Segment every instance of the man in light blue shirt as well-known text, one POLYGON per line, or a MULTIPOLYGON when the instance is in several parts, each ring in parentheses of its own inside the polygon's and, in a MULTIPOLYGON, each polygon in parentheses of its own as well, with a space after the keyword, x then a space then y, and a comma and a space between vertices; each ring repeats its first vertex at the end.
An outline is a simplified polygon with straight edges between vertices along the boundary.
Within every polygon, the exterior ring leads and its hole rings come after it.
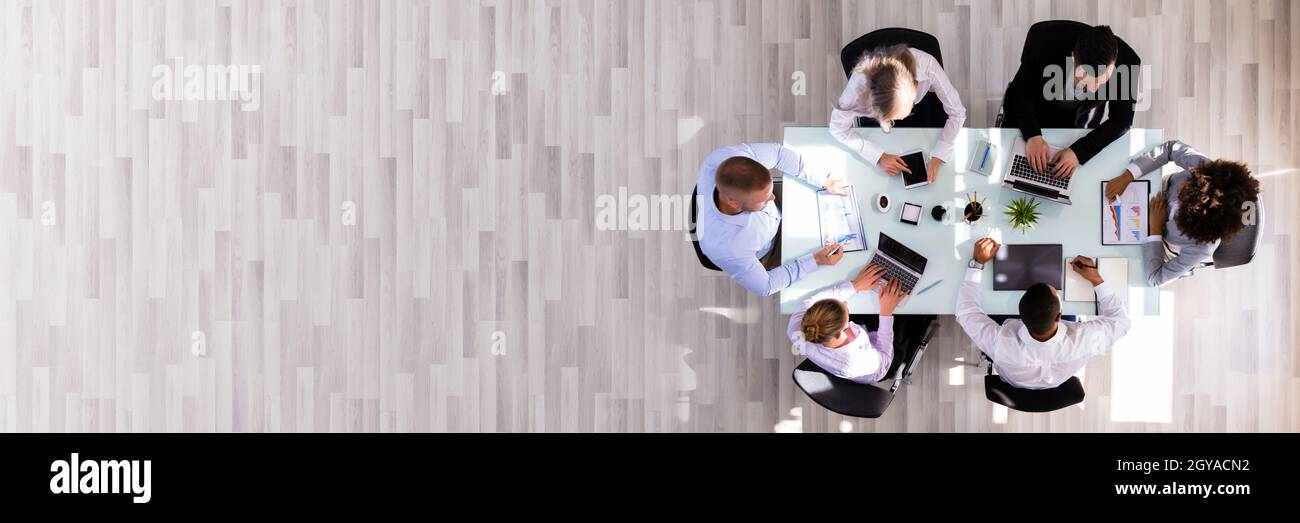
POLYGON ((824 174, 814 178, 804 171, 803 159, 796 153, 777 144, 742 144, 719 148, 708 155, 701 166, 697 180, 698 221, 696 228, 701 250, 710 260, 743 287, 761 296, 767 296, 777 292, 816 270, 819 265, 834 265, 844 256, 840 244, 833 244, 784 264, 779 265, 779 233, 781 214, 776 204, 770 169, 775 169, 817 187, 844 195, 843 180, 831 180, 824 174))

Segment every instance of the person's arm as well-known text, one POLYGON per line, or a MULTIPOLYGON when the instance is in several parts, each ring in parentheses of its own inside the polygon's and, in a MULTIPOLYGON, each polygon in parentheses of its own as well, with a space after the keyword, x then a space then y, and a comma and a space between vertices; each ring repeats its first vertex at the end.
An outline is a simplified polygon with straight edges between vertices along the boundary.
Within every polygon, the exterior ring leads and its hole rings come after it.
POLYGON ((745 144, 739 147, 738 151, 739 155, 745 156, 759 163, 769 169, 774 169, 808 184, 818 188, 825 187, 826 182, 829 177, 829 173, 807 173, 802 156, 795 151, 775 143, 757 143, 755 144, 745 144))
POLYGON ((868 350, 877 354, 879 358, 871 358, 862 367, 860 375, 875 375, 876 381, 889 377, 878 374, 886 372, 891 367, 894 354, 893 346, 894 342, 893 323, 894 317, 890 315, 881 315, 879 319, 879 326, 876 332, 868 332, 869 344, 868 350))
POLYGON ((1082 323, 1084 329, 1101 331, 1104 340, 1103 343, 1093 348, 1095 354, 1100 354, 1109 350, 1117 340, 1125 335, 1131 327, 1131 321, 1128 315, 1125 304, 1118 292, 1124 292, 1126 289, 1116 289, 1113 283, 1103 282, 1094 287, 1101 317, 1082 323))
POLYGON ((1171 140, 1157 145, 1133 158, 1126 170, 1135 178, 1141 178, 1152 172, 1157 172, 1167 163, 1172 162, 1184 169, 1190 169, 1209 159, 1205 155, 1181 141, 1171 140))
POLYGON ((1148 286, 1158 287, 1167 284, 1180 278, 1213 254, 1213 246, 1194 245, 1181 249, 1178 255, 1166 261, 1162 235, 1149 235, 1142 245, 1147 281, 1148 286))
POLYGON ((945 126, 932 151, 932 156, 938 158, 946 163, 951 164, 953 146, 966 118, 966 110, 956 89, 953 85, 940 64, 931 55, 921 52, 920 56, 929 63, 926 70, 930 71, 931 77, 930 85, 932 90, 943 104, 944 110, 947 115, 945 126))
POLYGON ((1021 62, 1016 74, 1007 89, 1004 100, 1005 117, 1015 122, 1025 140, 1042 135, 1036 113, 1036 101, 1042 98, 1043 67, 1036 58, 1021 62))
POLYGON ((850 108, 855 107, 860 93, 866 89, 866 78, 860 73, 854 72, 836 104, 832 109, 829 124, 830 132, 838 141, 873 165, 878 163, 884 150, 869 141, 854 130, 859 114, 850 108))
POLYGON ((996 341, 998 325, 984 313, 979 303, 980 284, 982 280, 982 269, 967 268, 964 280, 959 287, 955 313, 957 322, 974 342, 977 347, 991 359, 995 359, 996 341))
POLYGON ((811 252, 770 270, 765 270, 761 262, 756 257, 715 260, 715 264, 739 284, 750 291, 761 296, 768 296, 780 291, 809 274, 814 272, 819 268, 811 252))
POLYGON ((1131 128, 1134 116, 1135 101, 1127 100, 1112 100, 1108 102, 1108 115, 1106 121, 1072 144, 1070 148, 1075 154, 1079 164, 1085 163, 1107 146, 1124 134, 1131 128))

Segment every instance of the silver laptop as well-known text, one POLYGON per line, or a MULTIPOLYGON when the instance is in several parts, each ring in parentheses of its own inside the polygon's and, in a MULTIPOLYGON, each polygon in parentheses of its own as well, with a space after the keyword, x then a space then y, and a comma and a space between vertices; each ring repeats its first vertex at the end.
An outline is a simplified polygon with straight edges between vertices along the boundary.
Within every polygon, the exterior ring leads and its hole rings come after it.
MULTIPOLYGON (((1050 173, 1054 164, 1049 163, 1044 173, 1037 173, 1031 168, 1025 152, 1026 148, 1026 141, 1018 137, 1014 146, 1011 165, 1002 182, 1004 187, 1037 197, 1065 204, 1071 204, 1070 195, 1070 183, 1073 178, 1055 178, 1050 173)), ((1062 148, 1049 145, 1049 156, 1054 157, 1062 148)))

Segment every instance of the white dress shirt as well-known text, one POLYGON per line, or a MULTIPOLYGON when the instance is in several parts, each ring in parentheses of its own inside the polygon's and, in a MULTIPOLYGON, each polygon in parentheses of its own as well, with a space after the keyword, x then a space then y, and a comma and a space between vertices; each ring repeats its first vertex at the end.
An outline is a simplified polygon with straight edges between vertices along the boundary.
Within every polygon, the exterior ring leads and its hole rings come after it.
POLYGON ((806 340, 800 327, 807 310, 818 301, 829 298, 846 301, 856 292, 850 280, 822 290, 803 301, 799 311, 791 316, 787 333, 796 351, 804 355, 826 371, 836 376, 857 382, 870 384, 881 380, 892 364, 893 348, 892 316, 881 316, 878 331, 870 332, 851 321, 848 325, 855 337, 846 344, 837 348, 829 348, 806 340))
POLYGON ((1020 319, 1008 319, 1000 326, 984 313, 978 303, 982 270, 969 268, 959 289, 956 310, 956 319, 978 348, 992 360, 995 369, 1004 381, 1014 386, 1027 389, 1047 389, 1059 386, 1083 368, 1091 357, 1105 353, 1131 326, 1124 303, 1116 294, 1112 284, 1105 282, 1095 288, 1102 317, 1084 322, 1060 321, 1056 334, 1046 342, 1034 339, 1020 319))
MULTIPOLYGON (((916 78, 918 85, 915 104, 920 103, 928 92, 934 92, 942 103, 948 118, 941 134, 931 152, 932 156, 951 164, 953 145, 966 117, 966 111, 957 91, 938 62, 931 54, 915 49, 909 49, 916 59, 916 78)), ((871 163, 876 165, 884 150, 854 131, 858 117, 865 116, 866 108, 859 105, 863 95, 870 88, 865 74, 854 71, 832 111, 830 119, 830 131, 836 139, 871 163)))
POLYGON ((724 160, 738 156, 750 158, 770 169, 775 169, 820 188, 824 186, 827 175, 813 177, 805 173, 802 159, 797 153, 778 144, 741 144, 719 148, 709 154, 701 166, 697 180, 697 204, 699 208, 696 227, 698 240, 703 253, 735 281, 752 292, 764 296, 778 292, 818 268, 811 252, 769 271, 759 261, 772 250, 781 219, 781 214, 774 201, 769 201, 760 212, 743 211, 735 215, 724 214, 715 206, 714 197, 716 170, 724 160))

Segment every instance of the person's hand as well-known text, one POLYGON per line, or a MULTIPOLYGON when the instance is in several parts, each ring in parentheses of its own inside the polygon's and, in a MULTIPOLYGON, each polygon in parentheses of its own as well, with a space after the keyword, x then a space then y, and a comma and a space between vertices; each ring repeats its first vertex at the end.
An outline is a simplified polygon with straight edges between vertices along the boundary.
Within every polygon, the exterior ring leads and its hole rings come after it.
POLYGON ((842 245, 838 243, 834 243, 826 246, 814 253, 814 259, 817 265, 835 265, 844 257, 844 250, 842 245))
POLYGON ((1000 248, 1000 244, 991 238, 985 237, 977 241, 974 246, 972 256, 975 262, 982 264, 988 263, 994 256, 1000 248))
POLYGON ((1104 282, 1097 269, 1097 260, 1083 256, 1076 256, 1070 263, 1073 270, 1095 286, 1099 285, 1104 282))
POLYGON ((893 312, 898 305, 907 295, 901 288, 899 280, 893 280, 879 293, 880 316, 892 316, 893 312))
POLYGON ((1059 151, 1053 158, 1051 163, 1053 164, 1052 175, 1057 178, 1071 178, 1079 166, 1078 158, 1071 148, 1066 148, 1059 151))
POLYGON ((1038 173, 1042 173, 1046 170, 1049 158, 1050 148, 1041 135, 1030 138, 1027 142, 1026 147, 1026 156, 1032 169, 1038 173))
POLYGON ((877 163, 889 176, 896 176, 903 172, 912 173, 900 156, 886 153, 883 153, 877 163))
POLYGON ((848 195, 847 191, 845 188, 845 181, 841 179, 828 178, 824 186, 824 189, 833 194, 842 195, 848 195))
POLYGON ((885 271, 884 267, 877 264, 870 264, 863 267, 857 275, 852 281, 854 291, 861 292, 871 289, 877 285, 885 271))
POLYGON ((1105 200, 1108 202, 1114 202, 1127 188, 1134 179, 1133 173, 1127 171, 1111 179, 1107 184, 1105 194, 1105 200))
POLYGON ((1148 211, 1149 231, 1149 235, 1162 235, 1163 231, 1164 225, 1168 217, 1168 207, 1166 194, 1162 191, 1154 196, 1150 202, 1148 211))
POLYGON ((931 157, 928 167, 928 181, 932 183, 936 178, 941 167, 944 162, 940 159, 935 157, 931 157))

